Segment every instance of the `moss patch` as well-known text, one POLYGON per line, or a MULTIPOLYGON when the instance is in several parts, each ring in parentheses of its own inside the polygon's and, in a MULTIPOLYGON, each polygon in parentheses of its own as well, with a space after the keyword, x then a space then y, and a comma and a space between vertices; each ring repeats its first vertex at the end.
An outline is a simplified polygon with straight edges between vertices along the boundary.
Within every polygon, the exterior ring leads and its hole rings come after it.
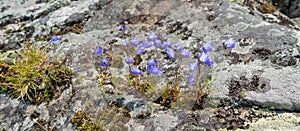
POLYGON ((264 13, 274 13, 276 11, 276 7, 271 4, 272 3, 264 2, 266 3, 262 3, 258 8, 258 10, 264 13))
POLYGON ((76 130, 83 131, 103 131, 99 126, 92 122, 92 120, 81 111, 79 111, 75 113, 73 117, 71 122, 76 126, 76 130))
POLYGON ((15 98, 20 98, 33 104, 39 104, 43 102, 48 102, 53 99, 58 98, 61 92, 67 87, 71 84, 72 71, 66 67, 63 67, 60 63, 56 62, 51 62, 45 58, 43 51, 37 48, 30 48, 24 47, 22 53, 17 53, 18 57, 14 63, 9 64, 3 61, 0 61, 0 86, 1 91, 9 94, 15 98))

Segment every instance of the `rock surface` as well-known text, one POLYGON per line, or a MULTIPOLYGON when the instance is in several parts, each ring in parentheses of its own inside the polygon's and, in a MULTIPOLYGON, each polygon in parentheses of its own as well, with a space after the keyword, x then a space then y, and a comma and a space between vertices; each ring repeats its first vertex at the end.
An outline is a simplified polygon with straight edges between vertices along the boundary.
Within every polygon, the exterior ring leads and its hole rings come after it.
MULTIPOLYGON (((295 25, 278 12, 274 14, 265 14, 253 9, 224 0, 208 1, 193 1, 171 0, 159 1, 137 0, 122 0, 44 1, 29 0, 24 2, 17 2, 1 1, 0 46, 1 54, 14 50, 18 50, 25 41, 30 41, 49 50, 49 58, 58 58, 74 71, 73 86, 65 90, 59 99, 36 106, 11 98, 4 94, 0 94, 0 130, 39 130, 43 129, 64 130, 77 130, 72 120, 76 112, 81 111, 103 130, 175 130, 210 129, 215 130, 223 128, 233 129, 244 128, 244 121, 253 122, 249 118, 257 119, 264 115, 254 115, 251 108, 263 108, 294 112, 300 112, 300 63, 300 33, 295 25), (163 39, 168 39, 174 42, 180 42, 183 46, 196 54, 204 43, 209 42, 214 43, 214 51, 209 53, 214 62, 211 68, 212 74, 212 79, 209 84, 211 91, 208 97, 211 101, 220 104, 209 104, 205 109, 197 111, 182 107, 191 104, 184 99, 194 100, 196 96, 182 96, 184 100, 179 102, 176 106, 170 109, 166 109, 162 106, 153 102, 160 95, 155 93, 146 95, 135 90, 131 86, 123 88, 126 79, 121 79, 127 71, 127 66, 123 65, 112 67, 111 71, 115 71, 120 77, 119 83, 121 88, 116 88, 110 84, 101 86, 98 81, 103 69, 99 65, 99 56, 95 55, 96 47, 102 47, 107 52, 121 52, 123 48, 112 48, 111 44, 119 47, 124 40, 123 33, 119 28, 120 24, 125 22, 127 27, 125 34, 138 39, 147 39, 147 34, 152 31, 156 33, 163 39), (223 44, 227 38, 233 38, 238 41, 236 47, 232 49, 225 49, 223 44), (61 40, 55 44, 48 42, 50 35, 60 35, 61 40), (239 120, 238 126, 222 124, 222 120, 239 120), (224 99, 231 102, 222 105, 224 99), (229 117, 222 117, 222 113, 227 115, 229 117), (217 120, 212 118, 222 118, 217 120)), ((164 58, 165 54, 158 52, 157 56, 165 69, 171 74, 179 61, 171 63, 164 58)), ((288 116, 289 120, 282 123, 289 129, 299 129, 299 115, 288 116)), ((142 57, 141 66, 148 61, 155 52, 151 47, 142 57)), ((168 72, 160 78, 159 83, 165 84, 168 77, 168 72)), ((182 90, 196 91, 192 88, 187 88, 186 82, 182 82, 182 90)), ((184 78, 189 77, 185 65, 181 74, 184 78)), ((249 126, 260 131, 262 126, 254 123, 249 126)), ((160 93, 163 86, 158 86, 156 91, 160 93)), ((211 70, 207 67, 202 67, 206 72, 211 70)))

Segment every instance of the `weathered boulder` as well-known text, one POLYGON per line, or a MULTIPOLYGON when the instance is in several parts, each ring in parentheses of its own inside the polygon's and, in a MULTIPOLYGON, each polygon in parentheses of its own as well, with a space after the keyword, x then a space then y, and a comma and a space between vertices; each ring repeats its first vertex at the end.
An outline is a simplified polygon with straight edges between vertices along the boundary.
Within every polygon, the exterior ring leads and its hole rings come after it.
MULTIPOLYGON (((46 46, 50 58, 58 59, 74 71, 73 86, 65 90, 59 99, 36 106, 13 99, 6 95, 0 94, 1 129, 8 130, 36 130, 44 128, 59 130, 75 130, 77 112, 83 112, 85 117, 103 129, 110 130, 176 130, 215 129, 226 128, 230 129, 247 128, 244 122, 258 119, 247 106, 273 107, 269 109, 300 111, 300 84, 298 80, 300 76, 299 62, 300 57, 299 40, 300 32, 287 25, 283 26, 278 23, 268 23, 261 13, 225 0, 208 1, 198 0, 194 1, 170 0, 160 1, 138 0, 87 0, 85 1, 69 1, 68 6, 61 6, 57 5, 60 9, 51 10, 42 17, 38 18, 33 21, 25 20, 26 25, 34 27, 34 35, 28 37, 35 41, 34 36, 57 34, 61 35, 59 42, 54 44, 43 40, 35 44, 46 46), (207 98, 210 100, 209 107, 199 111, 192 111, 190 105, 194 104, 196 97, 195 88, 186 84, 186 79, 189 74, 187 66, 179 60, 170 61, 166 59, 166 55, 164 50, 157 51, 153 48, 148 49, 141 57, 140 65, 141 69, 152 56, 158 57, 166 73, 159 78, 158 83, 163 83, 155 88, 152 94, 144 94, 136 90, 131 86, 126 85, 126 76, 129 68, 121 61, 121 65, 113 66, 110 70, 118 78, 116 84, 101 84, 99 77, 106 71, 99 64, 100 56, 95 54, 96 47, 102 47, 105 52, 121 53, 124 48, 112 48, 121 46, 127 36, 141 40, 146 39, 149 32, 156 32, 161 39, 168 39, 172 41, 181 43, 183 47, 190 50, 197 57, 200 47, 207 42, 213 43, 214 51, 208 53, 214 60, 212 67, 202 66, 203 71, 213 73, 209 85, 211 91, 207 98), (167 80, 175 80, 172 76, 179 64, 183 71, 179 74, 185 79, 181 82, 181 90, 192 93, 185 96, 181 95, 180 101, 170 109, 153 102, 159 97, 167 80), (75 32, 70 31, 62 34, 58 34, 65 27, 83 22, 82 31, 75 32), (225 49, 223 44, 227 38, 233 38, 238 41, 234 49, 225 49), (36 23, 46 26, 46 31, 39 31, 36 23), (119 29, 120 24, 125 22, 127 28, 125 32, 119 29), (252 104, 244 104, 248 102, 252 104)), ((50 8, 56 4, 36 2, 37 4, 24 4, 39 7, 43 4, 50 8)), ((297 123, 288 120, 289 129, 297 129, 297 123)), ((16 19, 27 13, 21 12, 10 12, 16 19)), ((4 22, 5 29, 14 23, 4 22)), ((23 4, 14 7, 26 10, 23 4)), ((1 17, 8 13, 9 7, 1 15, 1 17)), ((42 12, 43 8, 36 9, 42 12)))
POLYGON ((291 18, 299 17, 300 15, 300 1, 298 0, 272 0, 272 3, 279 8, 279 10, 291 18))

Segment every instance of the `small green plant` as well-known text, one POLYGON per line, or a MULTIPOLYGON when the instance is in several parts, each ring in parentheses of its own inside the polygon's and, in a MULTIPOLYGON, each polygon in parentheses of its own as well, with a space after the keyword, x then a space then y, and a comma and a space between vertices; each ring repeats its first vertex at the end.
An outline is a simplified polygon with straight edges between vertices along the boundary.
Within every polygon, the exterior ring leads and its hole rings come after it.
POLYGON ((262 3, 258 8, 258 10, 264 13, 270 13, 271 14, 275 12, 276 11, 276 7, 270 3, 266 2, 262 3))
POLYGON ((79 111, 75 113, 73 117, 71 122, 76 126, 76 130, 83 131, 103 131, 99 126, 92 122, 92 120, 81 111, 79 111))
POLYGON ((0 83, 1 91, 9 94, 15 98, 20 98, 25 101, 28 101, 34 104, 39 104, 43 102, 48 102, 52 99, 57 98, 62 91, 64 89, 70 85, 72 76, 72 71, 66 67, 61 66, 60 62, 51 62, 46 59, 43 51, 37 48, 33 47, 29 48, 30 47, 23 47, 23 52, 18 53, 19 57, 14 63, 8 65, 5 61, 0 61, 0 83))

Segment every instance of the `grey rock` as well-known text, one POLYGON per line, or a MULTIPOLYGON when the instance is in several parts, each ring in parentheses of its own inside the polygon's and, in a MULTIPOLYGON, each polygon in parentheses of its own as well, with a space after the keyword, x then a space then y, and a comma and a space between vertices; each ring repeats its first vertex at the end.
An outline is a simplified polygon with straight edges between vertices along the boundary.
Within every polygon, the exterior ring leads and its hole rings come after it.
MULTIPOLYGON (((43 1, 27 1, 23 4, 4 2, 0 18, 4 18, 1 25, 7 28, 14 25, 12 20, 26 16, 27 7, 37 9, 30 12, 36 20, 24 22, 32 33, 27 34, 22 31, 10 34, 11 40, 13 35, 22 34, 31 38, 40 34, 47 35, 54 31, 61 31, 64 25, 77 23, 83 20, 88 22, 84 25, 83 34, 68 33, 60 36, 61 40, 57 44, 48 45, 51 43, 45 41, 36 43, 36 45, 45 45, 49 50, 48 59, 57 58, 73 71, 74 77, 72 86, 64 91, 58 99, 32 108, 26 104, 2 94, 0 101, 0 128, 4 130, 14 129, 35 130, 42 129, 32 119, 42 122, 45 128, 59 130, 75 130, 75 126, 71 124, 72 118, 77 111, 82 111, 103 129, 142 130, 166 130, 177 129, 176 125, 186 124, 193 129, 194 124, 188 123, 182 123, 184 118, 189 117, 186 112, 190 107, 197 96, 188 94, 178 105, 185 105, 164 111, 161 105, 153 103, 161 94, 168 80, 173 82, 174 78, 168 76, 174 75, 177 67, 184 67, 179 75, 183 78, 181 83, 182 91, 194 93, 199 87, 186 85, 186 79, 190 74, 187 64, 192 58, 184 62, 177 60, 167 60, 165 50, 152 48, 147 49, 141 57, 138 67, 144 69, 147 62, 152 56, 156 56, 165 71, 164 75, 158 77, 157 85, 152 94, 143 94, 135 90, 133 86, 126 85, 128 72, 127 67, 122 60, 120 66, 113 66, 110 70, 115 72, 119 86, 112 84, 108 81, 106 85, 102 85, 97 82, 99 75, 106 70, 98 64, 101 56, 95 54, 96 47, 102 47, 106 53, 114 52, 124 57, 124 47, 115 48, 125 40, 123 32, 119 30, 120 23, 127 21, 127 28, 126 35, 140 40, 147 39, 147 34, 152 31, 159 35, 159 39, 164 40, 170 39, 174 43, 178 42, 191 51, 196 59, 199 54, 199 48, 206 42, 214 42, 214 51, 207 54, 214 59, 213 67, 201 67, 201 71, 208 72, 212 71, 212 80, 209 84, 211 91, 208 98, 216 100, 225 99, 235 99, 232 92, 241 89, 236 96, 245 95, 243 99, 251 101, 256 105, 271 107, 284 110, 300 111, 299 88, 300 84, 298 80, 300 72, 299 63, 299 39, 300 33, 292 28, 265 21, 258 11, 251 15, 251 9, 224 0, 212 1, 195 1, 191 3, 179 0, 157 1, 135 0, 103 0, 99 1, 87 0, 85 1, 57 1, 48 3, 43 1), (235 49, 225 49, 223 44, 225 40, 231 37, 238 41, 235 49), (121 113, 128 112, 131 118, 125 116, 121 113), (20 12, 12 11, 13 8, 20 8, 20 12), (49 8, 54 9, 46 13, 49 8), (11 14, 12 18, 6 18, 11 14), (235 86, 233 82, 238 82, 235 86)), ((209 121, 212 111, 193 112, 205 117, 201 120, 195 120, 196 129, 201 129, 209 121)), ((135 50, 129 50, 129 55, 135 56, 135 50)), ((0 38, 0 42, 4 41, 6 38, 0 38)))
POLYGON ((298 0, 272 0, 273 4, 277 6, 281 12, 282 12, 291 18, 299 17, 300 15, 300 10, 299 5, 300 7, 300 1, 298 0))

